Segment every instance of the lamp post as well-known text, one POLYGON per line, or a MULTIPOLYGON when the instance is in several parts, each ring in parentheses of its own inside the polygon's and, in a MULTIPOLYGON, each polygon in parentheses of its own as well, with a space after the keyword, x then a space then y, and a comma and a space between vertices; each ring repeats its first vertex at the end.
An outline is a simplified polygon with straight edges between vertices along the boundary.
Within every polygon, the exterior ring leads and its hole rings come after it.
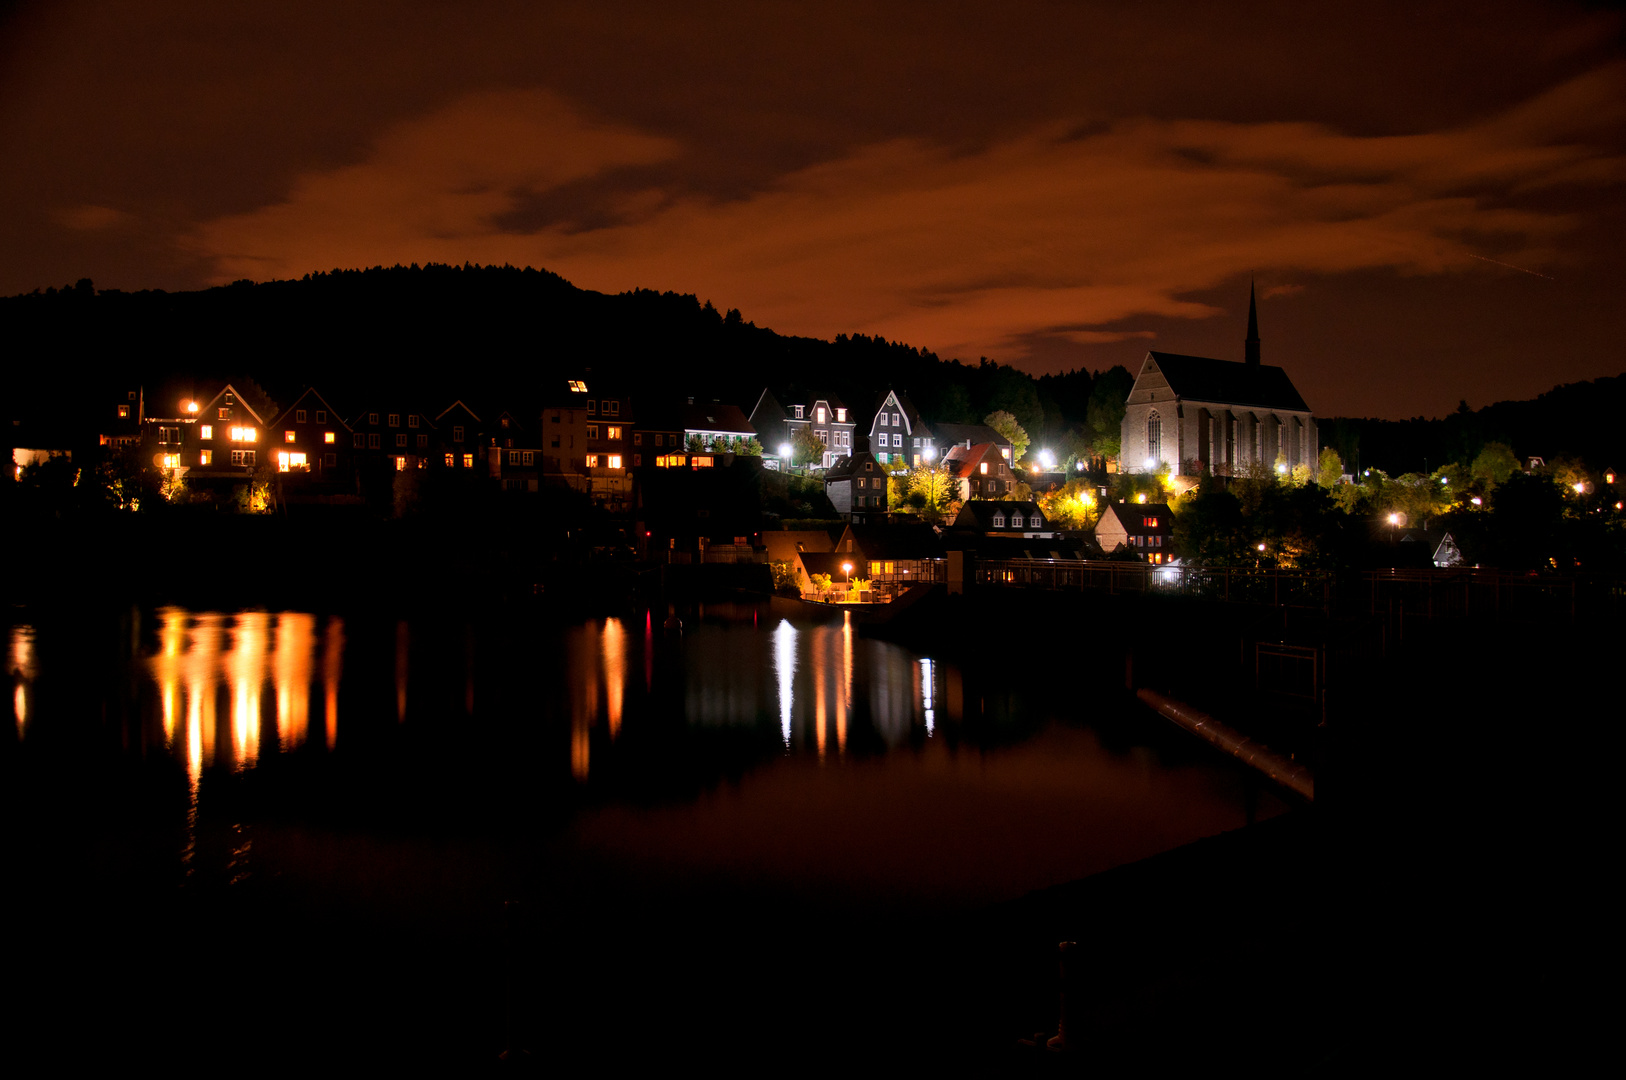
POLYGON ((846 580, 846 591, 848 595, 848 600, 851 601, 851 573, 854 565, 850 562, 843 562, 842 567, 846 580))

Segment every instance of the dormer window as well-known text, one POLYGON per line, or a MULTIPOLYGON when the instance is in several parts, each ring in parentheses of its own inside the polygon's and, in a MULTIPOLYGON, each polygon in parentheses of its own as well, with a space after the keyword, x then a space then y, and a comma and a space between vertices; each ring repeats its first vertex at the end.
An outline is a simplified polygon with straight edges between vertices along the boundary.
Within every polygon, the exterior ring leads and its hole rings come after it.
POLYGON ((993 519, 993 528, 1004 528, 1006 525, 1006 518, 1002 515, 996 515, 993 519))
POLYGON ((800 405, 794 406, 795 414, 795 418, 799 420, 804 418, 804 406, 800 405))
POLYGON ((227 420, 231 418, 231 410, 226 407, 219 407, 217 418, 223 420, 227 420))
POLYGON ((836 416, 837 422, 845 422, 846 418, 845 416, 846 410, 845 408, 838 408, 836 411, 836 416))
POLYGON ((818 407, 816 411, 816 422, 822 424, 826 422, 826 410, 822 407, 818 407))
POLYGON ((588 388, 584 381, 573 379, 568 381, 569 390, 574 393, 588 393, 588 388))

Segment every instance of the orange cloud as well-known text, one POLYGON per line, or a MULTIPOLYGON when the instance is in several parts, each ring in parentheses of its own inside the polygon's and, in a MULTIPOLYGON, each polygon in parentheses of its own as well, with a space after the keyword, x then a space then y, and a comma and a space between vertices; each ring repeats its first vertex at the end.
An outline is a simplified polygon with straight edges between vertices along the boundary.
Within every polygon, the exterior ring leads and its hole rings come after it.
POLYGON ((1608 186, 1626 176, 1626 161, 1606 148, 1626 97, 1622 67, 1585 75, 1502 115, 1462 129, 1408 136, 1354 136, 1312 124, 1136 119, 1085 135, 1057 123, 966 152, 907 138, 877 144, 792 173, 744 197, 722 199, 649 190, 604 198, 601 227, 554 224, 518 231, 499 225, 521 196, 621 167, 665 161, 680 151, 666 139, 585 121, 547 93, 482 95, 385 135, 367 162, 301 178, 283 203, 203 225, 191 243, 214 260, 218 278, 294 276, 311 269, 413 261, 500 262, 545 266, 588 288, 616 291, 638 286, 698 293, 784 332, 826 336, 845 330, 875 333, 957 355, 1019 355, 1024 334, 1053 333, 1081 341, 1117 340, 1132 333, 1105 328, 1138 317, 1207 318, 1217 310, 1186 298, 1253 269, 1310 275, 1382 268, 1415 275, 1460 272, 1475 265, 1471 252, 1490 250, 1514 261, 1551 261, 1557 240, 1576 223, 1561 212, 1520 203, 1514 195, 1560 185, 1608 186))
POLYGON ((129 215, 122 211, 102 205, 82 205, 63 210, 57 216, 60 223, 73 230, 83 232, 103 231, 117 226, 128 220, 129 215))

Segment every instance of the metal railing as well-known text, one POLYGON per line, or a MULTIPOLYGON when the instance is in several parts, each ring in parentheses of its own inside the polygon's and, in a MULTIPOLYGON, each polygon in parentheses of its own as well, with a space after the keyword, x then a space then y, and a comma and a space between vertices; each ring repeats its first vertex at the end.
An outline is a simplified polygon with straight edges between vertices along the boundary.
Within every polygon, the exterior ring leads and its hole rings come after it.
POLYGON ((1285 607, 1328 609, 1332 599, 1331 575, 1288 570, 1190 566, 1094 560, 1014 559, 978 561, 975 580, 985 585, 1056 590, 1098 590, 1113 594, 1151 594, 1187 596, 1222 601, 1285 607))

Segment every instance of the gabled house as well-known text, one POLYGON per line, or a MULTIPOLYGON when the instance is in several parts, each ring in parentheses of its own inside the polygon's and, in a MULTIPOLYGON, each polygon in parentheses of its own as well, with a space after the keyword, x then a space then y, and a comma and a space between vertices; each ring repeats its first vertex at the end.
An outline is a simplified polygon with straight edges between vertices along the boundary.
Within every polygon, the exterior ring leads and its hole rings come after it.
POLYGON ((180 452, 178 464, 186 467, 184 475, 194 481, 211 477, 236 479, 246 475, 276 451, 268 421, 275 412, 275 404, 252 392, 246 395, 228 382, 209 398, 185 402, 187 416, 180 420, 155 419, 148 426, 156 429, 160 457, 170 457, 167 447, 175 446, 180 452))
POLYGON ((639 461, 634 460, 634 446, 641 443, 634 430, 635 417, 630 397, 599 382, 588 395, 585 466, 593 499, 615 512, 630 508, 633 486, 633 467, 641 461, 641 444, 636 454, 639 461))
POLYGON ((869 445, 877 462, 890 468, 906 468, 933 461, 937 457, 936 437, 905 393, 888 389, 877 405, 869 435, 869 445))
POLYGON ((967 446, 956 444, 945 453, 944 465, 958 485, 958 499, 962 501, 997 498, 1010 495, 1016 482, 1015 474, 1004 451, 1009 451, 1009 444, 1002 448, 992 441, 967 446))
POLYGON ((718 402, 697 404, 691 398, 687 403, 673 406, 643 406, 640 411, 647 421, 641 424, 643 438, 636 445, 643 467, 672 468, 677 467, 708 468, 717 465, 719 456, 736 452, 741 443, 758 438, 755 427, 739 407, 718 402))
POLYGON ((433 418, 438 435, 444 467, 469 478, 492 475, 491 457, 482 438, 482 420, 472 409, 459 398, 433 418))
POLYGON ((1216 475, 1237 475, 1253 470, 1315 465, 1319 446, 1317 426, 1309 408, 1282 367, 1261 365, 1256 306, 1250 289, 1249 324, 1243 363, 1153 351, 1146 354, 1126 403, 1121 432, 1122 457, 1127 471, 1155 471, 1167 463, 1176 475, 1194 477, 1206 470, 1216 475))
POLYGON ((281 473, 335 483, 350 479, 353 450, 353 433, 349 426, 313 386, 307 389, 270 424, 271 435, 267 448, 281 473))
POLYGON ((888 501, 888 474, 868 451, 859 451, 851 455, 838 458, 826 472, 824 478, 826 494, 837 512, 850 521, 861 524, 887 513, 888 501))
POLYGON ((126 387, 114 391, 111 396, 111 407, 98 418, 97 440, 100 446, 116 450, 139 444, 141 437, 141 424, 144 411, 144 393, 141 387, 131 389, 126 387))
POLYGON ((349 421, 352 461, 357 469, 375 473, 381 471, 402 471, 440 465, 441 457, 438 435, 433 421, 426 413, 403 403, 385 400, 372 402, 364 411, 355 413, 349 421))
POLYGON ((769 562, 781 562, 789 564, 798 585, 804 593, 810 592, 812 588, 807 567, 802 557, 808 554, 815 555, 828 554, 834 551, 835 544, 828 532, 822 530, 803 530, 765 531, 759 534, 769 562))
POLYGON ((943 456, 956 445, 969 449, 975 445, 992 444, 1007 464, 1014 466, 1012 445, 1007 438, 985 424, 960 424, 938 423, 933 426, 939 455, 943 456))
POLYGON ((853 453, 856 420, 843 402, 833 394, 809 395, 782 406, 770 390, 764 389, 751 415, 751 424, 764 443, 764 452, 786 457, 783 447, 794 444, 796 433, 802 428, 809 428, 826 449, 816 467, 830 468, 838 458, 853 453))
POLYGON ((964 503, 952 527, 957 530, 971 530, 985 535, 1027 539, 1048 539, 1056 534, 1035 501, 993 501, 971 500, 964 503))
POLYGON ((1129 550, 1156 564, 1168 563, 1174 556, 1172 548, 1173 515, 1166 503, 1120 503, 1107 504, 1094 531, 1095 541, 1104 553, 1110 554, 1121 548, 1129 550))

